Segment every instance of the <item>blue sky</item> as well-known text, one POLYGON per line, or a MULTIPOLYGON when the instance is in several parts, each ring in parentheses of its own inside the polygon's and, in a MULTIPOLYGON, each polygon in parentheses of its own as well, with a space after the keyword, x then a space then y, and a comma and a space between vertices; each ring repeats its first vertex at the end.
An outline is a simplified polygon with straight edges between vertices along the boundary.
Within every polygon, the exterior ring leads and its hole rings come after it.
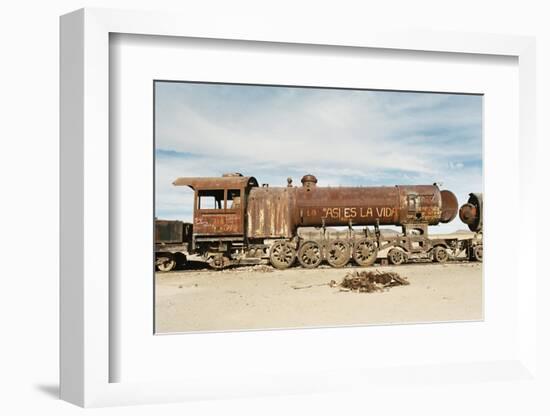
MULTIPOLYGON (((469 192, 482 192, 482 96, 469 95, 353 90, 161 82, 155 82, 156 214, 158 218, 192 220, 192 192, 188 189, 170 185, 178 176, 219 176, 225 172, 237 172, 256 177, 259 183, 268 183, 272 186, 286 186, 286 177, 291 176, 297 186, 304 173, 316 174, 319 186, 358 186, 441 183, 441 189, 449 189, 456 194, 460 204, 466 201, 469 192)), ((459 220, 438 228, 443 232, 464 228, 459 220)))

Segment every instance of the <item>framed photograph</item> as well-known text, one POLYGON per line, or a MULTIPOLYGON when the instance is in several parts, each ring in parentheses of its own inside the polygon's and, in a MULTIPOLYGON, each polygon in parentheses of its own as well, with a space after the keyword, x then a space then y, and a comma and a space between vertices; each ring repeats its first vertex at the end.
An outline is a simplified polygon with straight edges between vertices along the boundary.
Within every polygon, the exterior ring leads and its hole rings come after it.
POLYGON ((482 164, 482 94, 409 92, 330 88, 216 83, 156 80, 154 84, 155 180, 155 334, 201 331, 220 331, 471 320, 482 320, 483 195, 482 164), (342 293, 382 293, 387 296, 350 296, 342 293), (410 286, 405 290, 390 291, 394 286, 410 286), (457 194, 463 199, 460 209, 457 194))
POLYGON ((466 382, 483 390, 483 382, 536 383, 536 272, 533 260, 535 231, 528 222, 534 187, 535 48, 533 39, 527 37, 417 32, 305 33, 268 26, 233 32, 231 24, 203 27, 188 16, 86 9, 61 17, 61 398, 84 407, 262 395, 314 393, 367 388, 374 392, 398 379, 401 388, 466 382), (522 230, 522 239, 510 240, 515 228, 522 230), (505 264, 498 260, 514 247, 505 264), (509 213, 518 214, 512 227, 509 213))

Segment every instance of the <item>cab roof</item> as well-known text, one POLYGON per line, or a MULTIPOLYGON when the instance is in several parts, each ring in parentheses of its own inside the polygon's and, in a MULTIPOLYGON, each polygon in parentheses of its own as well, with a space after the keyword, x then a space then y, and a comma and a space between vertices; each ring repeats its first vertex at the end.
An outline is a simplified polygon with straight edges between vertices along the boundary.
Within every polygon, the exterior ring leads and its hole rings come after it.
POLYGON ((233 188, 237 189, 251 187, 257 187, 258 185, 257 181, 254 177, 242 176, 225 176, 223 177, 181 177, 174 180, 172 184, 175 186, 189 186, 192 190, 201 189, 228 189, 233 188))

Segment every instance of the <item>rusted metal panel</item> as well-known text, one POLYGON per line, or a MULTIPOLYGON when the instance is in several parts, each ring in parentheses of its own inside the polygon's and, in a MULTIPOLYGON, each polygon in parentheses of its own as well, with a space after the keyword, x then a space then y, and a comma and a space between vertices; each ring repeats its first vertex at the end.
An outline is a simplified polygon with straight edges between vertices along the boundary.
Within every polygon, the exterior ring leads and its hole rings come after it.
POLYGON ((244 236, 244 219, 246 203, 246 196, 250 188, 257 187, 257 182, 255 178, 236 173, 234 174, 226 174, 221 177, 180 177, 172 183, 176 186, 188 186, 195 190, 194 215, 194 232, 196 236, 244 236), (204 208, 199 205, 200 194, 207 191, 216 191, 211 195, 203 195, 207 197, 215 196, 215 207, 204 208), (229 193, 238 193, 230 198, 229 193))
POLYGON ((401 225, 409 223, 424 223, 430 225, 451 221, 457 213, 456 197, 447 190, 445 200, 436 185, 421 185, 415 186, 372 187, 312 187, 258 188, 253 190, 250 195, 247 211, 249 238, 291 237, 297 227, 308 226, 338 226, 355 225, 360 226, 377 224, 382 225, 401 225))
POLYGON ((189 239, 192 232, 191 224, 176 220, 157 220, 155 222, 155 244, 180 244, 189 239))
POLYGON ((436 185, 367 187, 318 187, 316 179, 313 175, 305 175, 302 187, 269 187, 257 188, 251 191, 247 211, 249 238, 288 237, 293 236, 297 227, 341 226, 352 225, 362 226, 369 225, 401 225, 413 223, 421 223, 431 225, 450 221, 457 215, 457 199, 451 191, 440 191, 436 185))
POLYGON ((441 222, 446 223, 450 222, 456 217, 458 210, 458 201, 455 195, 451 192, 447 190, 441 190, 441 202, 442 206, 441 211, 441 222))
MULTIPOLYGON (((398 222, 394 225, 400 225, 412 223, 426 223, 429 225, 436 225, 442 222, 447 222, 442 217, 443 202, 439 188, 435 185, 399 185, 398 188, 400 197, 399 206, 400 214, 398 222)), ((445 205, 446 217, 452 216, 452 207, 445 205)), ((457 205, 454 208, 454 215, 456 215, 457 205)), ((454 196, 451 192, 447 191, 450 194, 454 196)), ((448 200, 452 199, 449 196, 448 200)))
POLYGON ((293 211, 294 223, 299 226, 319 226, 323 224, 329 226, 362 225, 400 225, 417 222, 435 225, 441 222, 449 222, 456 214, 457 208, 456 199, 452 193, 448 191, 444 202, 438 187, 434 185, 421 185, 417 186, 367 187, 330 187, 294 188, 296 193, 296 205, 293 211))
POLYGON ((379 219, 381 224, 397 222, 399 213, 395 208, 399 198, 396 187, 365 188, 359 187, 318 187, 310 188, 302 187, 296 189, 296 206, 294 212, 297 226, 319 226, 323 224, 330 226, 348 225, 350 223, 357 225, 374 222, 375 218, 379 219))
POLYGON ((225 210, 195 210, 194 224, 195 235, 243 235, 243 218, 241 210, 225 210))
POLYGON ((287 187, 283 188, 276 188, 262 187, 251 189, 248 199, 247 212, 247 234, 249 238, 292 238, 294 227, 291 214, 291 209, 294 205, 295 198, 294 197, 296 188, 287 187))

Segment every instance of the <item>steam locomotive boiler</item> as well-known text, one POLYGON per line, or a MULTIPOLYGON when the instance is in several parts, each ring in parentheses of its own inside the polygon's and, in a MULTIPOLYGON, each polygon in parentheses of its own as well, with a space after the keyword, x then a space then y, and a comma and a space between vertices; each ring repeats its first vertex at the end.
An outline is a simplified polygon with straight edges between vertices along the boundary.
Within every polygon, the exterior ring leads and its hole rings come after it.
MULTIPOLYGON (((282 187, 259 186, 256 179, 238 174, 227 174, 217 178, 178 178, 172 183, 177 186, 187 186, 194 190, 194 211, 192 231, 189 235, 188 254, 199 255, 215 269, 237 264, 258 264, 267 261, 280 270, 289 267, 297 260, 302 267, 315 268, 325 261, 333 267, 342 267, 352 260, 360 266, 370 266, 382 254, 393 264, 401 264, 412 258, 425 258, 444 263, 453 253, 468 251, 469 257, 471 249, 466 243, 447 239, 429 238, 428 226, 451 222, 458 213, 458 200, 452 192, 441 189, 436 185, 361 187, 317 187, 318 179, 312 175, 305 175, 301 180, 301 186, 294 186, 290 177, 282 187), (401 226, 402 233, 387 234, 379 226, 401 226)), ((466 204, 461 210, 465 217, 477 215, 466 204)), ((168 254, 163 259, 171 259, 168 254)))

